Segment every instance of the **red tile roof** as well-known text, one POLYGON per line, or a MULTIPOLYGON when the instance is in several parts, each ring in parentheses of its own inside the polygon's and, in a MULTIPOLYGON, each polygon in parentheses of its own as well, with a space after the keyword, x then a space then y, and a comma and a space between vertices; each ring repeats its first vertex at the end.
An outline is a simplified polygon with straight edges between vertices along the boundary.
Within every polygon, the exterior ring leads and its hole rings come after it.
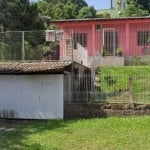
POLYGON ((0 65, 0 74, 15 74, 19 73, 23 74, 24 72, 24 74, 29 73, 62 73, 67 67, 71 65, 72 62, 70 61, 61 61, 57 62, 34 62, 30 63, 14 62, 1 62, 0 65))

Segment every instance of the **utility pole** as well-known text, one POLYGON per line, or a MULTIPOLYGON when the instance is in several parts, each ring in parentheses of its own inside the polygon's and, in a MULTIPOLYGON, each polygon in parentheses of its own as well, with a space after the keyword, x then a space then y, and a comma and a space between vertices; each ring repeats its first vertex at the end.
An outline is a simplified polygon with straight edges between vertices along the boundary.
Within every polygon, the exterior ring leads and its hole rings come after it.
POLYGON ((113 8, 113 0, 111 0, 111 8, 113 8))

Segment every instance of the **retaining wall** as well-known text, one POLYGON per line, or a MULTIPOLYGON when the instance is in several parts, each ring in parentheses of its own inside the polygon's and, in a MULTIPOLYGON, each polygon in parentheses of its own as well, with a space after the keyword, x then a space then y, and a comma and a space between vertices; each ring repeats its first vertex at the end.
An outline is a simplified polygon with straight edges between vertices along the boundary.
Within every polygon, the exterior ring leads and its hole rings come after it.
POLYGON ((136 104, 132 105, 134 106, 133 108, 128 104, 108 103, 100 103, 96 104, 90 103, 85 104, 81 103, 79 105, 79 103, 77 104, 65 104, 64 117, 64 118, 68 119, 83 118, 99 118, 115 116, 121 116, 119 117, 126 116, 135 116, 146 115, 150 115, 150 104, 136 104))

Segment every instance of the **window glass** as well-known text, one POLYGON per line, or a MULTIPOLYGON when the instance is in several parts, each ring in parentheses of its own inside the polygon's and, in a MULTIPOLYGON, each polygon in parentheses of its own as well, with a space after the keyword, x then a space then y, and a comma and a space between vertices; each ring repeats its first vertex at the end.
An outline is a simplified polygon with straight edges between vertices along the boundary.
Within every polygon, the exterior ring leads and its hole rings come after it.
POLYGON ((138 31, 137 36, 137 40, 138 46, 145 46, 150 44, 150 31, 138 31))
POLYGON ((87 33, 76 33, 73 35, 74 43, 74 49, 78 48, 77 47, 77 44, 79 44, 84 47, 87 47, 87 33))

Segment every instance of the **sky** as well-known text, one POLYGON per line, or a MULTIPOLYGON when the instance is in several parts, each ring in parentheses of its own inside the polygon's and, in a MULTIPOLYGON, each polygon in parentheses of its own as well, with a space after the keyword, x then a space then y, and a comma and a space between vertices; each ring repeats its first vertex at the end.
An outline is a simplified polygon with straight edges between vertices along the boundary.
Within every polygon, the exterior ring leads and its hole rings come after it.
POLYGON ((111 4, 110 1, 112 0, 87 0, 85 1, 89 4, 88 5, 92 6, 90 5, 95 6, 93 7, 97 10, 98 9, 103 9, 110 8, 111 4))
MULTIPOLYGON (((99 9, 103 9, 110 8, 110 1, 112 0, 86 0, 86 2, 87 2, 89 6, 94 6, 94 7, 97 11, 99 9)), ((35 1, 35 2, 39 0, 32 0, 30 1, 35 1)))

